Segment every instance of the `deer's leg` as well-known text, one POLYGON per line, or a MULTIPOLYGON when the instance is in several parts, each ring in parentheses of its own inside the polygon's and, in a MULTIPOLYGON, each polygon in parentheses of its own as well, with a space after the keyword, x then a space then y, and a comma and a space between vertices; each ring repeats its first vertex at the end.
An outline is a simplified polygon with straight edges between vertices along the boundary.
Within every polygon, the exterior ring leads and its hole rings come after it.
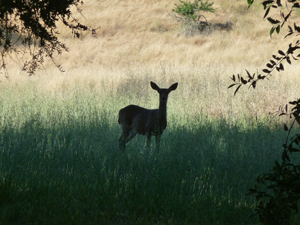
POLYGON ((150 131, 147 135, 147 140, 146 145, 148 149, 150 148, 151 136, 150 131))
POLYGON ((130 130, 129 134, 126 139, 126 143, 127 143, 133 139, 136 135, 138 133, 136 133, 132 130, 130 130))
POLYGON ((122 129, 122 134, 119 140, 119 146, 121 150, 125 151, 125 145, 136 136, 137 133, 130 127, 128 126, 123 126, 122 129))
POLYGON ((122 151, 125 151, 125 146, 128 141, 132 139, 130 139, 131 129, 127 126, 122 126, 122 134, 119 140, 119 146, 122 151))
POLYGON ((124 139, 124 135, 122 134, 119 140, 119 147, 121 151, 125 152, 125 147, 126 141, 124 139))
POLYGON ((159 152, 160 144, 161 135, 157 135, 156 138, 156 146, 157 152, 159 152))

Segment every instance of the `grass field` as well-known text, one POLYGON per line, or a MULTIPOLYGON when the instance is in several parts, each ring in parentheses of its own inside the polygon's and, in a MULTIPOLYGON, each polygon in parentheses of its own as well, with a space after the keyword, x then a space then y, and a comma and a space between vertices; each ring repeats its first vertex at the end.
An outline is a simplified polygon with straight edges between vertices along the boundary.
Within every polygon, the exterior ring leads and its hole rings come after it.
MULTIPOLYGON (((211 22, 225 22, 230 16, 235 28, 230 32, 216 31, 209 35, 205 34, 189 37, 182 34, 181 25, 169 16, 175 2, 170 0, 154 1, 103 1, 87 0, 83 6, 86 22, 95 27, 101 26, 96 35, 84 34, 82 39, 73 39, 70 34, 62 30, 60 36, 70 49, 70 53, 65 53, 57 58, 67 72, 61 74, 49 61, 45 62, 45 69, 30 78, 20 71, 20 64, 9 62, 9 80, 0 77, 0 224, 16 225, 51 224, 221 224, 257 224, 258 218, 248 218, 253 212, 256 199, 245 195, 257 176, 271 169, 275 160, 280 160, 282 144, 286 138, 282 122, 286 120, 273 115, 279 106, 299 97, 299 65, 294 61, 292 67, 287 66, 284 73, 278 74, 257 85, 257 89, 243 89, 233 98, 233 90, 227 90, 232 74, 245 74, 245 67, 253 73, 265 65, 278 48, 285 49, 287 45, 279 34, 269 38, 268 23, 262 21, 263 13, 262 6, 255 4, 251 10, 247 11, 246 1, 215 1, 216 14, 205 15, 211 22), (154 142, 149 153, 145 147, 145 136, 138 136, 127 145, 126 154, 122 154, 117 144, 122 131, 118 123, 118 111, 130 103, 153 109, 158 107, 158 93, 150 88, 150 80, 165 88, 178 81, 178 89, 170 94, 168 105, 168 126, 162 137, 160 153, 155 152, 154 142)), ((299 217, 295 217, 292 224, 299 224, 299 217)), ((299 18, 294 16, 291 23, 299 18)))
MULTIPOLYGON (((253 183, 256 175, 269 170, 275 160, 280 158, 281 148, 285 135, 277 117, 265 115, 251 116, 252 102, 249 91, 232 99, 232 93, 223 88, 220 93, 212 91, 219 85, 216 81, 207 80, 201 83, 203 89, 191 91, 192 83, 187 88, 180 80, 178 89, 170 94, 168 108, 169 125, 162 138, 161 151, 157 154, 153 143, 149 155, 145 149, 145 136, 139 136, 127 145, 126 154, 121 154, 117 144, 121 131, 117 121, 117 111, 129 103, 135 103, 151 108, 158 106, 158 94, 151 89, 147 79, 128 78, 127 82, 116 85, 114 91, 109 92, 104 88, 95 89, 93 85, 82 90, 82 82, 77 82, 72 88, 54 93, 47 90, 42 92, 37 86, 40 81, 32 80, 20 85, 2 86, 0 116, 1 122, 0 157, 0 216, 2 224, 255 224, 257 218, 249 220, 254 204, 254 198, 244 196, 253 183), (220 105, 216 100, 222 96, 230 107, 217 110, 220 105), (188 105, 189 99, 193 99, 194 105, 188 105), (237 110, 235 117, 230 114, 237 110), (245 96, 247 101, 241 101, 245 96)), ((160 78, 164 74, 156 74, 160 78)))
POLYGON ((34 87, 29 87, 24 97, 16 91, 5 95, 2 100, 3 106, 1 113, 1 200, 1 217, 6 223, 19 224, 180 224, 251 224, 252 220, 247 219, 254 201, 244 196, 258 172, 267 170, 280 153, 274 146, 279 146, 284 135, 274 121, 260 120, 255 122, 249 119, 240 120, 234 123, 229 120, 210 117, 200 113, 197 117, 178 115, 171 98, 169 119, 170 125, 163 137, 161 153, 144 154, 144 138, 140 137, 128 146, 126 155, 121 154, 117 144, 120 132, 116 119, 116 113, 123 99, 116 100, 118 94, 104 100, 93 92, 85 93, 78 92, 64 98, 35 95, 34 87))

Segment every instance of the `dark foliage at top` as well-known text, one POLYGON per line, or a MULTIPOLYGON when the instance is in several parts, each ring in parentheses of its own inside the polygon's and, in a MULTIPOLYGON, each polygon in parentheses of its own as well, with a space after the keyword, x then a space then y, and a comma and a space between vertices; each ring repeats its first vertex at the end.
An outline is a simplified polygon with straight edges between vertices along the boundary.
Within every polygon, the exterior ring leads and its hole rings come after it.
POLYGON ((61 42, 57 39, 57 22, 60 21, 71 30, 75 37, 80 37, 80 31, 90 30, 88 27, 80 23, 77 19, 72 16, 71 7, 75 7, 80 12, 79 6, 84 3, 80 0, 26 0, 8 0, 0 2, 0 51, 1 49, 0 67, 5 71, 7 77, 6 66, 6 60, 12 53, 21 54, 25 54, 29 53, 31 57, 30 61, 25 61, 23 69, 27 71, 31 75, 43 64, 45 56, 50 58, 62 72, 62 67, 55 63, 53 54, 56 53, 60 54, 64 51, 68 51, 68 48, 61 42), (17 47, 20 43, 26 47, 22 52, 17 47))

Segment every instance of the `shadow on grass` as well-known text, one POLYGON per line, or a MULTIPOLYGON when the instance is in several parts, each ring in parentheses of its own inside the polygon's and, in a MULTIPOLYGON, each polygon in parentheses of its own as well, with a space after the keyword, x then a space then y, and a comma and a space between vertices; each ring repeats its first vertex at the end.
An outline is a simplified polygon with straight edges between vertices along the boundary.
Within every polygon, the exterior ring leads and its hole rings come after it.
POLYGON ((275 160, 279 158, 281 145, 284 135, 279 128, 269 128, 268 123, 249 122, 239 125, 233 125, 221 120, 208 121, 191 127, 174 127, 166 131, 163 136, 161 152, 157 153, 152 149, 149 154, 144 148, 145 137, 138 137, 127 146, 126 154, 122 154, 118 148, 118 139, 122 129, 116 125, 111 125, 105 118, 89 122, 64 121, 51 129, 39 117, 28 120, 17 130, 7 126, 2 128, 0 146, 0 222, 8 224, 252 224, 256 222, 249 219, 254 200, 244 196, 252 184, 257 174, 268 170, 275 160))

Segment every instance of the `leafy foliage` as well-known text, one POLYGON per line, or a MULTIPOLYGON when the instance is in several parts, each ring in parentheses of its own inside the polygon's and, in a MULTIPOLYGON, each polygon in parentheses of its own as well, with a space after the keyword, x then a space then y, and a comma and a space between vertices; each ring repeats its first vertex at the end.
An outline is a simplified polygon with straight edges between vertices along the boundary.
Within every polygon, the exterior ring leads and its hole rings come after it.
POLYGON ((18 0, 14 1, 1 1, 0 6, 0 49, 1 51, 0 68, 6 70, 6 57, 9 57, 11 53, 21 54, 24 55, 29 53, 31 60, 25 61, 23 69, 27 71, 31 75, 44 63, 44 56, 49 57, 62 72, 61 66, 56 64, 54 60, 54 53, 60 54, 64 51, 68 51, 68 48, 63 43, 58 40, 57 35, 58 33, 56 24, 59 21, 71 30, 75 37, 80 37, 80 31, 90 30, 88 27, 80 23, 77 19, 73 17, 70 7, 73 6, 80 12, 79 6, 84 3, 80 0, 68 0, 64 1, 58 0, 18 0), (25 46, 25 50, 21 51, 16 46, 20 44, 20 43, 25 46))
MULTIPOLYGON (((193 36, 198 33, 208 29, 205 28, 209 28, 211 27, 209 23, 207 21, 204 15, 199 13, 201 11, 207 11, 213 13, 216 11, 213 7, 213 3, 209 3, 208 0, 206 2, 202 2, 202 0, 194 0, 194 2, 185 2, 181 0, 179 0, 180 4, 175 4, 175 8, 171 10, 175 13, 170 16, 177 18, 175 19, 182 22, 183 31, 187 37, 189 36, 193 36), (202 17, 205 21, 199 21, 202 17)), ((228 24, 220 24, 222 26, 228 27, 228 24)), ((229 24, 230 26, 229 27, 231 28, 231 24, 229 24)))
POLYGON ((185 19, 193 20, 194 21, 200 16, 196 14, 198 13, 196 12, 202 11, 206 11, 214 13, 215 11, 214 7, 213 9, 213 4, 215 3, 209 3, 207 0, 206 2, 202 2, 202 0, 194 0, 194 2, 193 3, 188 1, 189 2, 185 2, 181 0, 179 5, 175 4, 175 8, 172 11, 180 15, 181 16, 185 19))
POLYGON ((275 69, 279 72, 284 70, 283 62, 286 61, 290 64, 291 64, 291 58, 295 60, 297 60, 300 58, 300 54, 296 55, 296 50, 300 49, 300 42, 298 39, 295 44, 290 43, 288 48, 286 52, 284 52, 281 50, 277 51, 279 55, 272 55, 273 58, 271 59, 269 63, 266 64, 266 68, 262 69, 262 73, 253 73, 253 75, 252 76, 248 70, 246 70, 247 75, 246 79, 238 74, 237 75, 233 75, 231 78, 234 83, 229 86, 229 88, 236 86, 237 86, 236 91, 235 89, 234 95, 237 93, 241 86, 249 84, 249 88, 250 87, 256 88, 256 85, 258 81, 263 80, 271 76, 275 69))
POLYGON ((300 125, 300 98, 297 101, 289 102, 289 104, 294 106, 289 114, 288 109, 288 104, 284 107, 280 107, 280 115, 287 115, 294 118, 293 122, 289 129, 285 123, 284 125, 284 129, 287 133, 287 137, 285 143, 283 144, 282 161, 280 164, 277 160, 273 168, 273 169, 266 173, 257 177, 256 180, 257 183, 249 190, 249 194, 256 194, 257 205, 254 215, 258 214, 261 222, 264 224, 289 224, 291 215, 298 212, 298 204, 300 200, 300 165, 295 165, 290 158, 289 154, 300 152, 300 133, 297 133, 291 137, 291 131, 296 121, 300 125), (265 186, 265 190, 261 190, 261 186, 265 186))
MULTIPOLYGON (((279 72, 284 70, 283 62, 286 61, 291 65, 291 59, 298 60, 300 57, 299 51, 295 51, 300 49, 300 40, 297 40, 296 43, 290 43, 288 48, 285 52, 281 50, 277 51, 279 55, 272 55, 273 59, 271 59, 269 63, 266 64, 266 68, 262 69, 262 73, 255 73, 251 76, 247 69, 247 78, 242 77, 238 74, 231 77, 231 78, 234 83, 229 86, 229 88, 236 86, 235 94, 237 93, 241 86, 250 84, 249 85, 255 88, 258 81, 263 80, 268 77, 272 76, 272 72, 276 69, 279 72)), ((281 9, 279 13, 281 17, 281 21, 274 19, 271 17, 267 17, 267 19, 271 24, 272 26, 270 30, 270 35, 272 35, 275 30, 279 33, 281 28, 285 25, 286 21, 290 18, 291 14, 295 8, 300 8, 299 3, 294 0, 290 0, 291 7, 288 14, 285 16, 281 9)), ((274 1, 276 0, 267 0, 262 3, 266 11, 264 17, 265 18, 270 13, 271 8, 277 9, 283 7, 280 0, 274 1)), ((288 25, 289 31, 285 38, 292 35, 299 36, 300 34, 300 27, 294 22, 294 28, 288 25)), ((248 0, 249 8, 254 0, 248 0)))
MULTIPOLYGON (((283 147, 281 162, 276 161, 272 169, 266 173, 257 177, 255 185, 249 190, 249 194, 256 195, 257 204, 253 215, 259 215, 260 222, 264 224, 290 224, 290 218, 293 213, 298 213, 298 205, 300 201, 300 166, 292 162, 290 154, 300 152, 300 133, 292 134, 292 129, 297 122, 300 126, 300 99, 290 102, 284 107, 280 107, 278 112, 279 116, 289 116, 293 121, 289 127, 284 123, 284 129, 287 133, 287 137, 283 147), (289 105, 293 107, 289 112, 288 108, 289 105)), ((293 60, 299 60, 300 56, 299 52, 300 46, 299 38, 295 43, 290 43, 286 51, 279 50, 278 53, 273 55, 271 60, 266 64, 266 68, 262 69, 262 72, 250 73, 246 68, 246 78, 238 74, 231 77, 232 83, 228 88, 236 87, 234 95, 239 91, 242 86, 250 85, 248 86, 255 88, 258 82, 270 78, 275 71, 280 72, 284 71, 283 63, 286 62, 291 65, 293 60)), ((279 34, 282 28, 288 20, 295 9, 300 8, 300 4, 295 0, 289 0, 285 5, 289 12, 285 15, 282 9, 284 7, 280 0, 266 0, 262 2, 265 12, 264 17, 271 23, 270 36, 276 31, 279 34), (268 16, 271 10, 279 10, 280 20, 268 16)), ((285 37, 300 35, 300 27, 294 22, 294 27, 288 26, 289 31, 285 37)), ((253 4, 254 0, 247 0, 249 7, 253 4)))

